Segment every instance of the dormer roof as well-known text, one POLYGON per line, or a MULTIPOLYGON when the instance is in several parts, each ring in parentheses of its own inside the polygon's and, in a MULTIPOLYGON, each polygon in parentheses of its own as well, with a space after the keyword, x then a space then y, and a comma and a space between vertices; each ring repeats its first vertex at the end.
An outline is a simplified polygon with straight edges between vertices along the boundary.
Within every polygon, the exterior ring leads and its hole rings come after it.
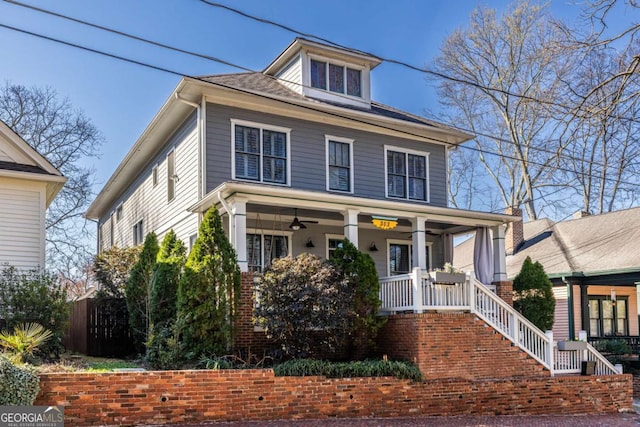
POLYGON ((285 66, 302 50, 312 54, 317 54, 325 56, 348 63, 356 64, 370 69, 374 68, 382 62, 381 58, 353 49, 348 49, 340 47, 323 44, 306 39, 298 37, 275 59, 264 69, 263 73, 267 75, 274 75, 285 66))

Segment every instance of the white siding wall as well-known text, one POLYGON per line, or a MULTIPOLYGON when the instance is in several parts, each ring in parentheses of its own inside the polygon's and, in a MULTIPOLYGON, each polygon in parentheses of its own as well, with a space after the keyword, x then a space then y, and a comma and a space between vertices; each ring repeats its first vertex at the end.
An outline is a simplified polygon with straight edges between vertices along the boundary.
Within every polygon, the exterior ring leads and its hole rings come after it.
POLYGON ((166 232, 172 228, 188 248, 189 237, 197 232, 199 215, 187 212, 187 208, 196 202, 198 197, 198 129, 194 126, 184 133, 178 132, 177 138, 171 140, 168 146, 134 183, 124 196, 114 204, 101 223, 102 240, 100 250, 110 248, 110 215, 113 211, 114 240, 113 245, 120 247, 128 247, 133 245, 133 225, 143 220, 144 235, 154 230, 161 242, 166 232), (178 177, 175 188, 175 197, 169 202, 167 198, 167 154, 171 149, 175 149, 175 173, 178 177), (158 170, 158 183, 154 187, 152 168, 157 164, 158 170), (116 220, 116 209, 122 203, 122 216, 120 220, 116 220))
POLYGON ((293 59, 280 71, 276 75, 277 78, 280 79, 282 84, 292 90, 301 94, 303 93, 302 80, 302 65, 301 56, 299 55, 293 59))
POLYGON ((0 178, 0 265, 8 264, 23 269, 43 268, 45 259, 45 234, 46 184, 37 182, 0 178))

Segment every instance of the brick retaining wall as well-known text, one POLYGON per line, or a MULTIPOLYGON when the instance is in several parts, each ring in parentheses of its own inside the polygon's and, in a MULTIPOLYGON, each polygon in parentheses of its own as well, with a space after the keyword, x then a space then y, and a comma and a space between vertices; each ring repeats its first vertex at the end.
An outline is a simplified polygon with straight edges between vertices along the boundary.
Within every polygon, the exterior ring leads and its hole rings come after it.
POLYGON ((611 376, 526 378, 491 380, 443 379, 417 383, 391 378, 328 379, 321 377, 275 377, 272 370, 235 370, 231 371, 169 371, 122 373, 54 373, 41 375, 41 390, 36 405, 64 405, 66 424, 76 426, 155 424, 234 420, 319 419, 333 417, 387 417, 402 416, 506 414, 571 414, 612 413, 632 410, 632 375, 611 376))

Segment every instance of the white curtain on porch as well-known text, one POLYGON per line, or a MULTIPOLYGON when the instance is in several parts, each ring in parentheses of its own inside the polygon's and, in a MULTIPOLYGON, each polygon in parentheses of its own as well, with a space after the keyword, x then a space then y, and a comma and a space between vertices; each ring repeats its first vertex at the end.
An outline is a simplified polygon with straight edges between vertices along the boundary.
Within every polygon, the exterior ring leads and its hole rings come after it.
POLYGON ((491 285, 494 276, 492 249, 492 240, 489 228, 485 227, 476 229, 475 243, 474 248, 474 269, 476 277, 479 281, 485 285, 491 285))

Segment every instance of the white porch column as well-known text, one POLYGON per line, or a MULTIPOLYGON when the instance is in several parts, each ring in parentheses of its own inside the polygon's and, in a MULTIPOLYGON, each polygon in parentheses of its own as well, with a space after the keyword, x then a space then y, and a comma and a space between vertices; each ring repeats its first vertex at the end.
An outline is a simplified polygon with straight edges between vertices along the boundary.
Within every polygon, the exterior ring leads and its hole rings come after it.
POLYGON ((239 267, 242 272, 248 272, 247 250, 246 239, 247 234, 246 221, 246 207, 247 201, 242 199, 237 199, 232 202, 231 207, 232 215, 230 215, 230 224, 233 222, 230 232, 230 242, 236 251, 239 267))
POLYGON ((427 218, 425 217, 416 217, 411 219, 412 227, 412 264, 414 268, 418 266, 421 270, 425 270, 428 268, 426 256, 426 234, 425 225, 427 218))
POLYGON ((358 241, 358 217, 359 211, 351 209, 347 209, 349 210, 343 211, 344 219, 344 236, 357 248, 359 248, 358 241))
POLYGON ((499 225, 497 226, 491 227, 493 238, 493 245, 494 269, 494 274, 493 281, 498 282, 507 281, 506 263, 505 240, 505 225, 499 225))

